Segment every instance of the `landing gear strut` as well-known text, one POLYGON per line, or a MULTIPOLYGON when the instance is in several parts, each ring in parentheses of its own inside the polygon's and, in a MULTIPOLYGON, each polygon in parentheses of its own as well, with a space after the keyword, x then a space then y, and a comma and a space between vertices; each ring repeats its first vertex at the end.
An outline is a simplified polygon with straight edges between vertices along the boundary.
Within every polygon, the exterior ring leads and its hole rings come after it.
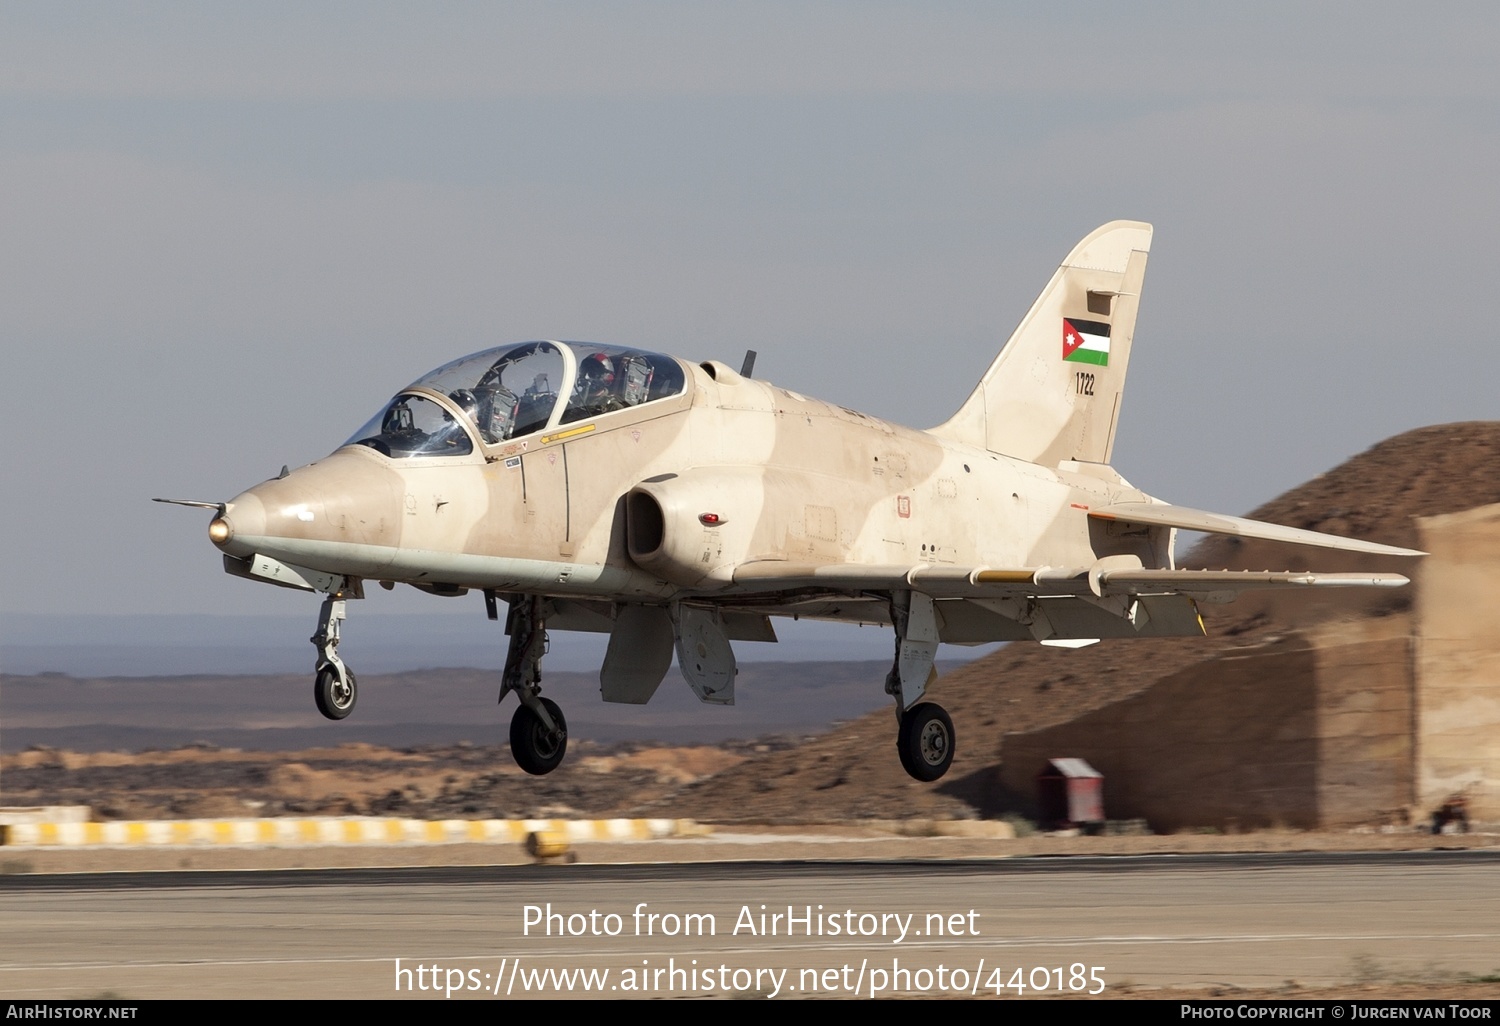
POLYGON ((886 690, 895 700, 898 725, 897 750, 903 768, 915 779, 930 783, 942 777, 951 765, 955 749, 954 729, 948 715, 937 703, 919 702, 926 688, 936 677, 934 662, 939 642, 933 599, 916 591, 893 592, 891 599, 891 618, 896 631, 895 659, 886 681, 886 690))
POLYGON ((510 739, 513 758, 525 772, 535 775, 545 775, 557 767, 565 757, 567 742, 566 722, 557 703, 540 697, 540 663, 547 647, 545 624, 545 599, 538 596, 521 595, 510 598, 507 625, 510 641, 499 698, 502 702, 507 693, 514 691, 521 703, 513 716, 510 727, 510 739))
POLYGON ((340 637, 341 623, 345 618, 345 599, 330 595, 323 600, 317 632, 310 640, 318 650, 314 691, 315 702, 320 713, 330 720, 342 720, 353 711, 357 698, 357 686, 354 674, 344 663, 337 653, 340 637))

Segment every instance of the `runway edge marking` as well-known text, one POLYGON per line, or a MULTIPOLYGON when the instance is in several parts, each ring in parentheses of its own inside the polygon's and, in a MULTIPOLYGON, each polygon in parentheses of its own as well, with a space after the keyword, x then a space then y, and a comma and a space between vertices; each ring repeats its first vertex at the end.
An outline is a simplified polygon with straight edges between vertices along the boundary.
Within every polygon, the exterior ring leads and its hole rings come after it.
POLYGON ((560 834, 572 842, 645 840, 703 835, 708 829, 688 819, 605 819, 583 820, 535 819, 445 820, 435 821, 383 817, 279 817, 266 818, 147 821, 18 823, 0 826, 0 845, 7 847, 152 847, 167 846, 220 847, 288 847, 377 844, 520 843, 536 832, 560 834))

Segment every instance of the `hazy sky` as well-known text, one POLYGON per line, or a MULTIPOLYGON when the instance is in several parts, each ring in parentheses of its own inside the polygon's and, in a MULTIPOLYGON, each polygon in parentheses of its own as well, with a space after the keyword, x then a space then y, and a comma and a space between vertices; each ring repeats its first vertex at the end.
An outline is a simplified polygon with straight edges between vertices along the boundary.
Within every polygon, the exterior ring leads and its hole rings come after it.
MULTIPOLYGON (((737 364, 746 348, 759 349, 758 376, 918 427, 951 414, 1072 244, 1107 219, 1147 219, 1157 228, 1114 463, 1133 483, 1174 501, 1238 514, 1395 432, 1433 422, 1495 418, 1493 301, 1500 222, 1500 10, 1493 5, 800 3, 279 4, 6 3, 0 10, 0 367, 11 404, 0 529, 1 612, 293 612, 317 600, 222 575, 201 512, 150 504, 155 494, 217 500, 334 448, 400 386, 448 359, 498 343, 541 337, 611 341, 737 364)), ((379 611, 440 608, 439 600, 374 593, 379 611)))

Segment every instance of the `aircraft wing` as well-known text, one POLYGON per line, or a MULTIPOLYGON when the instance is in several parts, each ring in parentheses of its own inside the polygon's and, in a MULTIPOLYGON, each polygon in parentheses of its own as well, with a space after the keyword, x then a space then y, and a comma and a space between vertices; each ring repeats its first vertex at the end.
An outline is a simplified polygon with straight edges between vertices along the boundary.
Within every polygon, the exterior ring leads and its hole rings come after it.
MULTIPOLYGON (((851 593, 908 589, 937 598, 974 599, 1024 597, 1179 595, 1225 601, 1242 591, 1276 588, 1327 587, 1400 587, 1410 582, 1405 576, 1391 573, 1322 573, 1307 571, 1242 571, 1145 568, 1133 557, 1107 557, 1092 566, 1021 568, 919 564, 915 566, 837 563, 819 564, 764 560, 739 565, 733 579, 742 592, 776 592, 822 590, 851 593)), ((1172 528, 1378 555, 1409 557, 1426 555, 1422 551, 1347 538, 1162 503, 1128 501, 1088 511, 1089 518, 1172 528)))
POLYGON ((1410 583, 1404 575, 1385 573, 1323 573, 1296 571, 1230 571, 1149 569, 1104 561, 1091 567, 1013 569, 922 564, 917 566, 797 563, 767 560, 743 564, 734 571, 734 581, 744 591, 774 592, 813 589, 850 592, 908 589, 934 597, 975 599, 1020 597, 1117 596, 1177 594, 1223 601, 1242 591, 1276 588, 1323 587, 1398 587, 1410 583))
POLYGON ((1129 502, 1116 504, 1088 511, 1088 516, 1093 519, 1169 527, 1201 532, 1313 546, 1362 553, 1409 557, 1426 555, 1425 552, 1283 526, 1162 503, 1129 502))

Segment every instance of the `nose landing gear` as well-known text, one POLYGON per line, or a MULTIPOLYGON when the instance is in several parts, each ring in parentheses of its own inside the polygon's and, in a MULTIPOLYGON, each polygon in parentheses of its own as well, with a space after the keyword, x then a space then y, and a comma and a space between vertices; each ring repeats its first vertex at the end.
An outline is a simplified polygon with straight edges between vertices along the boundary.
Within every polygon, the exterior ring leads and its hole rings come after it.
POLYGON ((357 699, 357 687, 354 674, 343 662, 337 652, 340 637, 341 623, 345 618, 345 600, 329 595, 322 603, 317 633, 310 639, 318 651, 314 689, 315 704, 322 715, 330 720, 340 720, 347 717, 353 710, 357 699))

